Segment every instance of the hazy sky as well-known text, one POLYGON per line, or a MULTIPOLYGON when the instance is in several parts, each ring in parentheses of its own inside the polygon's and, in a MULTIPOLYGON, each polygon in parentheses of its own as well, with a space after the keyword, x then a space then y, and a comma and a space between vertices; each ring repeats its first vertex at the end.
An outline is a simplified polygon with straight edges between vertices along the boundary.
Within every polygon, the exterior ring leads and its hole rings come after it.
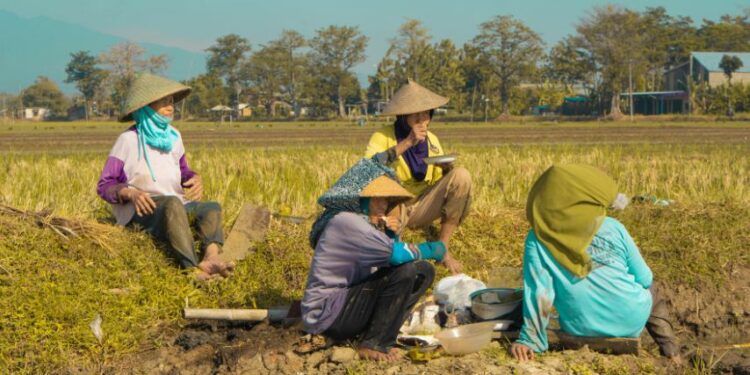
POLYGON ((602 1, 588 0, 548 1, 536 0, 393 0, 348 1, 340 0, 278 0, 266 1, 244 0, 0 0, 0 9, 10 11, 25 17, 45 16, 134 40, 150 42, 197 51, 205 49, 219 36, 229 33, 236 33, 248 38, 255 47, 274 38, 284 29, 294 29, 309 37, 318 29, 332 24, 358 26, 370 39, 366 62, 356 69, 360 72, 372 72, 387 48, 388 41, 407 17, 422 20, 435 40, 449 38, 459 45, 476 35, 479 24, 498 14, 509 14, 523 21, 542 36, 547 43, 551 44, 574 31, 575 24, 595 5, 618 3, 639 10, 655 6, 664 6, 670 14, 689 16, 698 21, 704 18, 715 20, 723 14, 741 14, 744 8, 750 6, 748 0, 661 0, 602 1))

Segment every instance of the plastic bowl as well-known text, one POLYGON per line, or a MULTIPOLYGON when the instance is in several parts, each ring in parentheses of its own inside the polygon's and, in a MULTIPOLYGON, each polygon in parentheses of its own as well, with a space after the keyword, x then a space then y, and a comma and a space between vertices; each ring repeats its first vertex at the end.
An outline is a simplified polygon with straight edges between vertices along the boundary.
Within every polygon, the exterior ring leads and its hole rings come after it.
POLYGON ((480 350, 490 343, 495 322, 484 322, 464 325, 441 331, 434 336, 440 343, 448 354, 455 355, 463 355, 476 352, 480 350))
POLYGON ((500 318, 510 313, 521 304, 523 296, 521 289, 511 288, 489 288, 476 291, 469 296, 472 303, 471 308, 472 313, 477 317, 483 320, 492 320, 500 318))

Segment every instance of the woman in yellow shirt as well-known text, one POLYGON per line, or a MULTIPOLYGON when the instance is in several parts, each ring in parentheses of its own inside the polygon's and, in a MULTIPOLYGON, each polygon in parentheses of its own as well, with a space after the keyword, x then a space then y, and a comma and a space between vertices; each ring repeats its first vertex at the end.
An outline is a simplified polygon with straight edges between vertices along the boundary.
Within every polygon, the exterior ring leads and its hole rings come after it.
MULTIPOLYGON (((372 158, 394 169, 403 186, 417 197, 409 205, 405 214, 406 228, 418 228, 426 226, 439 218, 441 223, 439 239, 448 246, 450 238, 458 226, 462 223, 469 211, 471 196, 471 176, 465 168, 454 167, 452 163, 438 164, 425 164, 424 158, 445 155, 438 138, 428 130, 435 109, 446 104, 448 99, 437 94, 410 80, 398 90, 380 115, 396 115, 396 120, 393 125, 387 126, 373 134, 367 147, 366 157, 372 158)), ((462 264, 447 252, 442 262, 453 274, 461 272, 462 264)))

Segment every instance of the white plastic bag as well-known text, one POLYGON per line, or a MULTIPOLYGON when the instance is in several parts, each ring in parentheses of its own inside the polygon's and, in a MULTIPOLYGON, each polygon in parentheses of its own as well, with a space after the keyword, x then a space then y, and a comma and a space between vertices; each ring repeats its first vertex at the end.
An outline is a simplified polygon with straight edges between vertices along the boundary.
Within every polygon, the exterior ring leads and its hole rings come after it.
POLYGON ((469 296, 475 291, 486 288, 486 285, 481 281, 472 278, 465 274, 457 274, 459 275, 449 276, 444 278, 439 281, 433 292, 437 302, 444 306, 447 310, 454 310, 467 309, 472 305, 469 296))

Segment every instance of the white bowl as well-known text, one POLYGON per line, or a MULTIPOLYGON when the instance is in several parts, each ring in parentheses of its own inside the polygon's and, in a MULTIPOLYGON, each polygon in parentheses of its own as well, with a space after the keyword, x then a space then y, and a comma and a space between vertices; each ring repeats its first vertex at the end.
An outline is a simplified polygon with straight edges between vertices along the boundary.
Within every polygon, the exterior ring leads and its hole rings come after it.
POLYGON ((485 322, 483 323, 477 323, 459 326, 454 328, 444 330, 438 333, 434 336, 440 343, 448 354, 455 355, 462 355, 476 352, 480 350, 490 343, 495 322, 485 322))

